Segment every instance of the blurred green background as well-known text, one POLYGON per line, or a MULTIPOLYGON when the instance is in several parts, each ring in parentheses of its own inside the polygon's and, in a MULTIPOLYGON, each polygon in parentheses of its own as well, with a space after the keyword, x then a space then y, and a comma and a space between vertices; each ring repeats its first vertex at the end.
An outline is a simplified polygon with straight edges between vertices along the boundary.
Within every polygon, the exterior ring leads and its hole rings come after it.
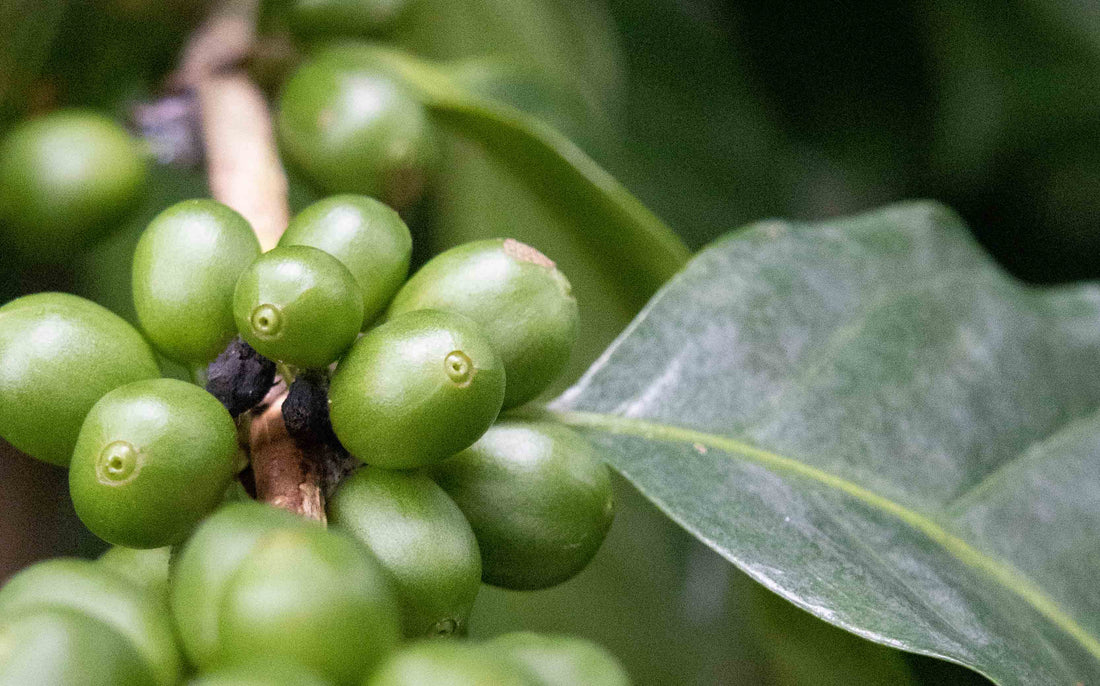
MULTIPOLYGON (((1057 282, 1096 277, 1100 232, 1100 12, 1090 2, 1027 0, 775 0, 771 2, 696 0, 414 0, 391 33, 373 37, 446 62, 465 86, 543 117, 572 137, 696 248, 747 222, 771 216, 816 218, 853 212, 903 198, 932 197, 954 206, 969 222, 976 236, 1013 274, 1033 282, 1057 282)), ((619 483, 619 518, 592 568, 556 590, 515 594, 486 588, 476 610, 474 634, 485 635, 516 627, 583 634, 605 644, 622 657, 639 684, 951 684, 983 681, 956 667, 874 646, 809 617, 763 590, 656 512, 625 483, 619 483)), ((0 0, 0 129, 22 117, 63 105, 85 105, 108 111, 136 127, 135 106, 153 101, 208 2, 121 0, 0 0)), ((428 197, 410 213, 419 259, 473 237, 509 235, 532 243, 559 261, 581 295, 584 336, 570 370, 575 378, 633 315, 630 299, 610 285, 615 256, 595 254, 499 162, 467 141, 443 134, 444 159, 428 197)), ((129 252, 147 219, 175 199, 207 194, 200 167, 179 163, 158 167, 149 197, 110 237, 65 265, 18 264, 0 245, 0 301, 46 288, 79 291, 129 316, 129 252)), ((47 554, 93 554, 98 548, 71 515, 64 473, 4 449, 0 462, 0 576, 47 554)), ((285 45, 281 0, 266 7, 264 41, 285 45)), ((319 194, 294 177, 291 200, 298 208, 319 194)), ((252 66, 274 85, 279 71, 259 58, 252 66)))

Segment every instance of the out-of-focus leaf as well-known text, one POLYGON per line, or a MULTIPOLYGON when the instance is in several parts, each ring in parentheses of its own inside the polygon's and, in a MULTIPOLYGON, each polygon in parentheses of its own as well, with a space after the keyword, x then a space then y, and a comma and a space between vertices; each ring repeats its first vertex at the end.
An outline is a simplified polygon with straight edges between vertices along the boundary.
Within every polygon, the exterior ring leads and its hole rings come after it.
POLYGON ((487 57, 503 60, 536 71, 575 88, 593 115, 604 115, 615 109, 622 85, 622 65, 613 25, 603 3, 590 0, 418 0, 409 6, 389 41, 426 58, 448 61, 487 57))
POLYGON ((576 427, 605 449, 610 462, 671 517, 761 583, 822 619, 877 642, 965 664, 1003 684, 1086 684, 1100 682, 1100 596, 1095 583, 1100 525, 1100 290, 1094 285, 1057 289, 1031 289, 1008 277, 974 244, 955 215, 935 204, 914 202, 851 218, 812 224, 763 222, 716 242, 667 285, 580 382, 539 415, 576 427))
POLYGON ((480 97, 461 87, 447 72, 407 54, 376 47, 347 45, 332 49, 342 51, 345 58, 387 70, 402 81, 429 109, 435 122, 483 146, 553 210, 569 222, 576 235, 587 244, 591 252, 610 267, 609 272, 625 301, 636 305, 685 264, 689 252, 679 237, 610 175, 567 138, 543 122, 506 105, 480 97))

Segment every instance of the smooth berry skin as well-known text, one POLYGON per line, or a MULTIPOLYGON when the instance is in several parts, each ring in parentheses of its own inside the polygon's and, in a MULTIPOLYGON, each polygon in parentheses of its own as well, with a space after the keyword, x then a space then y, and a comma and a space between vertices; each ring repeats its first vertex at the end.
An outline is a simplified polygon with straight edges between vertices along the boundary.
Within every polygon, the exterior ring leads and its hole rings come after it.
POLYGON ((230 666, 220 668, 204 673, 188 682, 186 686, 333 686, 331 682, 315 671, 290 660, 266 657, 250 659, 230 666))
POLYGON ((288 158, 314 182, 329 193, 355 193, 374 197, 399 210, 409 207, 420 197, 436 155, 435 144, 425 108, 390 77, 338 49, 323 52, 300 67, 285 84, 279 101, 277 127, 281 145, 288 158))
POLYGON ((80 110, 62 110, 17 125, 0 140, 0 229, 3 233, 2 244, 32 259, 52 261, 71 255, 74 249, 86 244, 129 208, 140 195, 147 182, 147 164, 139 143, 114 121, 96 113, 80 110))
POLYGON ((108 542, 134 548, 154 548, 181 542, 200 520, 219 505, 226 490, 241 465, 235 425, 226 409, 207 391, 174 378, 134 382, 107 393, 92 407, 81 430, 69 470, 70 491, 76 513, 91 531, 108 542))
POLYGON ((55 686, 156 686, 157 682, 148 668, 124 636, 92 617, 65 609, 46 609, 17 614, 0 620, 0 686, 32 686, 36 684, 55 686))
POLYGON ((210 669, 219 663, 220 632, 219 619, 220 603, 229 582, 238 567, 265 535, 274 530, 318 525, 283 510, 252 501, 226 504, 201 523, 182 548, 176 561, 170 588, 170 603, 178 634, 190 662, 203 669, 210 669))
POLYGON ((519 665, 500 654, 476 644, 462 641, 439 641, 431 640, 412 644, 393 656, 365 681, 363 686, 423 686, 429 684, 444 684, 451 686, 541 686, 541 682, 519 665))
POLYGON ((361 328, 363 316, 363 301, 359 286, 351 272, 336 258, 317 248, 296 245, 278 247, 260 256, 241 275, 234 290, 233 311, 238 331, 244 340, 262 355, 270 359, 305 368, 321 368, 336 360, 354 341, 361 328))
POLYGON ((177 646, 170 618, 162 599, 118 576, 94 562, 70 558, 54 558, 28 567, 11 578, 0 591, 0 616, 9 617, 22 613, 49 610, 72 611, 96 620, 121 635, 142 659, 158 686, 176 686, 182 671, 182 657, 177 646))
POLYGON ((363 467, 345 479, 326 505, 330 525, 353 535, 379 560, 392 582, 401 604, 404 634, 410 638, 458 635, 465 633, 470 612, 481 582, 481 559, 474 533, 460 510, 440 487, 423 474, 363 467))
POLYGON ((170 599, 179 634, 193 663, 205 671, 255 658, 291 660, 316 671, 339 684, 355 684, 394 648, 401 635, 398 607, 383 570, 361 545, 351 538, 267 505, 252 502, 227 505, 206 520, 182 549, 175 569, 170 599))
POLYGON ((392 26, 409 4, 409 0, 296 0, 288 7, 287 18, 291 28, 297 35, 309 37, 344 36, 373 36, 392 26))
POLYGON ((363 326, 371 323, 386 307, 408 276, 412 247, 411 233, 396 211, 375 199, 358 195, 338 195, 314 203, 295 216, 280 239, 279 245, 306 245, 320 249, 339 259, 354 276, 362 292, 364 307, 363 326))
POLYGON ((503 361, 508 379, 504 407, 511 408, 535 398, 557 378, 565 367, 577 338, 578 308, 567 279, 548 258, 529 246, 511 239, 491 239, 464 244, 443 252, 428 262, 410 278, 395 297, 389 310, 390 317, 421 309, 434 309, 463 315, 475 321, 484 331, 503 361))
POLYGON ((409 469, 437 462, 472 444, 487 430, 499 413, 505 392, 505 373, 499 357, 473 321, 460 316, 425 309, 397 317, 367 333, 355 344, 335 370, 329 390, 331 424, 337 436, 348 452, 369 464, 390 469, 409 469))
POLYGON ((239 276, 261 253, 260 244, 249 223, 234 210, 213 200, 195 199, 177 203, 157 215, 144 231, 135 249, 132 271, 133 299, 139 322, 151 341, 165 356, 182 363, 205 364, 217 357, 237 333, 232 307, 234 289, 239 276))
POLYGON ((613 496, 609 471, 587 441, 567 428, 554 424, 509 420, 494 425, 477 443, 459 454, 432 467, 430 473, 462 510, 474 531, 482 555, 483 581, 506 589, 529 590, 549 588, 573 577, 587 565, 603 542, 613 518, 613 496))
POLYGON ((0 409, 0 435, 18 449, 38 459, 60 466, 68 466, 84 418, 96 401, 107 392, 130 382, 160 377, 160 370, 153 351, 137 330, 121 318, 99 305, 73 295, 58 293, 41 293, 18 298, 0 307, 0 409))
POLYGON ((102 567, 159 597, 167 599, 167 593, 171 550, 169 546, 149 549, 137 549, 120 546, 112 546, 97 559, 97 564, 102 567))
POLYGON ((221 654, 231 663, 253 655, 290 658, 325 675, 340 684, 356 684, 395 648, 400 639, 400 613, 384 571, 361 545, 349 537, 319 527, 312 530, 277 530, 266 535, 240 564, 225 589, 220 616, 221 654))
POLYGON ((488 649, 500 651, 535 675, 543 686, 574 686, 579 683, 591 686, 630 686, 630 679, 620 662, 604 648, 590 641, 574 636, 537 634, 532 632, 515 632, 495 637, 485 645, 488 649))

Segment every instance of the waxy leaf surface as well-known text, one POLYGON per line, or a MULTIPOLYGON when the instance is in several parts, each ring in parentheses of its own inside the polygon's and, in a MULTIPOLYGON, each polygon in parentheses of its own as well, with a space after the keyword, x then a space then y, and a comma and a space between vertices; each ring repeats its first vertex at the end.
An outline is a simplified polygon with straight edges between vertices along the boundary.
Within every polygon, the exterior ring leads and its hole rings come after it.
POLYGON ((763 222, 731 234, 704 250, 664 287, 580 382, 540 413, 576 427, 605 449, 609 461, 677 522, 763 584, 817 616, 875 641, 968 665, 1002 684, 1100 684, 1100 358, 1100 289, 1092 285, 1041 289, 1016 282, 985 256, 953 213, 933 203, 910 203, 855 217, 810 224, 763 222))

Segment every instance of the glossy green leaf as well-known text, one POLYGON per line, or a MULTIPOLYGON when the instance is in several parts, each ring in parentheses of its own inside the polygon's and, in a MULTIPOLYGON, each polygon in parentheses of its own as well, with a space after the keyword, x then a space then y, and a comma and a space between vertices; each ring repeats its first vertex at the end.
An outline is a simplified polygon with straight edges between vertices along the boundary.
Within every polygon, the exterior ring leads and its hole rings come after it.
POLYGON ((653 291, 683 266, 690 253, 677 235, 569 139, 545 123, 507 105, 477 95, 461 86, 458 80, 432 64, 406 54, 373 46, 349 45, 341 47, 347 58, 385 70, 401 80, 427 107, 438 124, 480 144, 494 154, 572 226, 593 251, 617 262, 616 283, 626 297, 636 299, 642 290, 653 291))
POLYGON ((817 616, 874 641, 968 665, 1004 685, 1100 683, 1100 593, 1093 579, 1100 567, 1096 533, 1100 530, 1100 290, 1094 285, 1042 290, 1011 280, 978 249, 954 214, 933 203, 911 203, 852 218, 809 224, 763 222, 726 237, 702 252, 664 288, 579 383, 544 412, 583 431, 606 450, 609 461, 677 522, 763 584, 817 616))

